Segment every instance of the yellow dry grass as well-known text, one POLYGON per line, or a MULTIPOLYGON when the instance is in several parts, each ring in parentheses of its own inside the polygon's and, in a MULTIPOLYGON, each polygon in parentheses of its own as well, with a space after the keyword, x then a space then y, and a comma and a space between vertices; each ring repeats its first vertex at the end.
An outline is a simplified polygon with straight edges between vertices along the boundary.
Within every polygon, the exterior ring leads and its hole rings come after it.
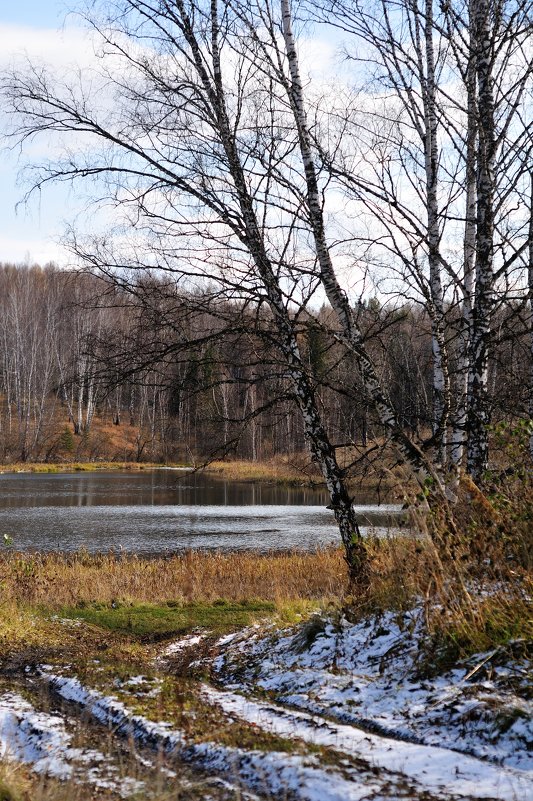
POLYGON ((346 567, 340 549, 330 549, 312 553, 301 552, 260 554, 250 553, 209 553, 189 552, 167 558, 146 559, 133 556, 93 555, 78 553, 73 555, 4 553, 0 557, 0 578, 4 601, 46 606, 51 609, 83 602, 111 603, 114 599, 136 603, 160 603, 172 600, 190 602, 210 602, 221 598, 229 600, 260 599, 283 603, 298 599, 328 601, 341 597, 347 585, 346 567))
POLYGON ((265 461, 256 462, 244 460, 220 461, 212 461, 207 468, 210 473, 214 473, 227 480, 240 481, 259 481, 297 485, 323 483, 322 477, 314 465, 310 463, 309 459, 302 456, 296 456, 292 459, 281 457, 265 461))
POLYGON ((83 472, 87 472, 101 470, 125 470, 129 471, 138 470, 147 470, 161 466, 154 463, 95 461, 93 462, 82 462, 78 461, 68 462, 63 461, 61 462, 28 462, 24 463, 20 462, 7 464, 0 467, 0 473, 19 473, 23 472, 40 473, 83 472))

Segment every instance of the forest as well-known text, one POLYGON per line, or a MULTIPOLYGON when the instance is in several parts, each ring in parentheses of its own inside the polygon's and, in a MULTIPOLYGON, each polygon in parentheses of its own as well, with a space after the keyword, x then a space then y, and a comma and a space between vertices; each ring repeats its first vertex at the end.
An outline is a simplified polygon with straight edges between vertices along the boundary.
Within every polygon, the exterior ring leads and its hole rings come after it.
MULTIPOLYGON (((200 462, 224 456, 261 461, 279 455, 300 454, 306 446, 302 423, 281 361, 269 339, 269 322, 266 315, 260 332, 254 319, 247 320, 238 304, 227 303, 224 327, 218 315, 209 314, 207 296, 191 297, 152 279, 142 298, 150 297, 151 315, 145 303, 93 276, 52 266, 5 265, 0 266, 0 316, 1 458, 4 463, 66 459, 200 462), (105 433, 114 427, 127 430, 127 437, 116 442, 105 433)), ((422 304, 383 304, 373 297, 355 309, 364 338, 401 425, 414 435, 430 437, 435 420, 432 386, 431 322, 422 304)), ((358 447, 363 451, 371 442, 386 439, 387 431, 373 409, 353 361, 338 344, 330 329, 332 310, 324 303, 321 308, 301 315, 295 324, 299 345, 333 441, 338 448, 358 447)), ((526 306, 503 298, 494 316, 494 342, 489 367, 491 416, 494 422, 514 423, 528 414, 529 343, 526 306)), ((451 397, 458 397, 458 354, 450 342, 451 397)))

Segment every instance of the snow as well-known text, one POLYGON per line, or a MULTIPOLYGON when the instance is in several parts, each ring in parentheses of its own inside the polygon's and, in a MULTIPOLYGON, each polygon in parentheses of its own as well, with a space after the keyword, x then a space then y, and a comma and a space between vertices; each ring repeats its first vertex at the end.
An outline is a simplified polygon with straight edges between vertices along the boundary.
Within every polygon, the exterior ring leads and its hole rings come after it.
POLYGON ((70 739, 63 726, 63 721, 60 717, 34 711, 33 707, 20 696, 13 693, 5 693, 0 698, 0 741, 2 757, 14 759, 28 763, 32 763, 36 772, 43 773, 60 778, 69 778, 72 773, 72 766, 65 761, 64 754, 69 747, 70 739))
MULTIPOLYGON (((218 650, 214 672, 223 689, 203 684, 199 689, 205 702, 216 704, 229 719, 243 721, 274 736, 295 741, 296 753, 231 747, 212 742, 196 742, 169 722, 152 720, 134 713, 116 697, 86 687, 75 677, 56 674, 51 666, 41 666, 41 675, 61 698, 76 704, 114 732, 235 781, 236 777, 247 791, 308 801, 378 801, 419 798, 514 801, 533 800, 532 703, 525 692, 529 666, 521 645, 478 655, 446 672, 434 676, 424 661, 424 619, 419 608, 408 612, 390 612, 353 622, 338 614, 320 615, 288 631, 257 625, 220 637, 210 650, 218 650)), ((0 744, 9 743, 13 757, 31 762, 37 770, 70 776, 74 765, 86 762, 93 781, 113 781, 115 777, 99 773, 99 753, 70 748, 70 737, 61 718, 36 712, 23 698, 8 695, 0 696, 0 744)), ((138 675, 115 683, 133 694, 158 693, 162 679, 138 675)), ((169 644, 160 658, 190 651, 208 635, 194 633, 169 644)))
MULTIPOLYGON (((170 752, 205 769, 219 772, 251 789, 285 797, 288 789, 301 801, 381 801, 384 782, 376 780, 370 771, 344 769, 343 774, 351 773, 349 779, 334 768, 323 769, 315 756, 290 755, 273 751, 268 753, 218 745, 211 742, 196 744, 188 744, 182 732, 172 728, 168 723, 154 722, 131 712, 113 696, 105 696, 100 692, 84 687, 78 679, 63 677, 45 671, 44 676, 55 691, 64 699, 78 704, 103 724, 113 727, 116 732, 130 737, 156 749, 170 752)), ((390 776, 385 778, 388 785, 390 776)))
MULTIPOLYGON (((395 755, 409 753, 409 762, 404 772, 410 775, 416 753, 404 747, 408 744, 422 746, 439 758, 429 767, 435 771, 439 760, 445 773, 446 751, 451 765, 459 758, 454 751, 483 759, 483 776, 491 775, 495 786, 512 775, 526 785, 533 798, 532 772, 533 705, 520 690, 525 684, 529 666, 526 660, 493 659, 497 652, 476 655, 466 663, 443 674, 429 677, 421 668, 421 648, 424 636, 423 615, 416 609, 408 613, 391 612, 354 623, 342 618, 319 616, 294 630, 249 637, 244 633, 222 648, 214 663, 215 670, 224 686, 249 694, 265 691, 284 705, 316 715, 332 717, 358 733, 355 743, 365 731, 370 743, 374 734, 393 739, 395 755), (492 769, 499 764, 516 772, 499 774, 492 769)), ((474 773, 469 779, 471 763, 462 763, 465 784, 478 783, 474 773)), ((384 763, 395 769, 388 755, 384 763)))
POLYGON ((202 743, 192 747, 189 752, 206 768, 210 770, 229 772, 253 788, 283 798, 290 794, 303 801, 361 801, 365 799, 377 801, 382 787, 377 781, 372 782, 366 775, 354 776, 350 781, 331 771, 318 768, 310 764, 306 764, 302 757, 277 753, 247 752, 241 749, 230 749, 209 743, 202 743))
POLYGON ((85 688, 77 678, 58 676, 42 670, 42 675, 49 683, 50 687, 64 699, 80 705, 99 721, 121 735, 131 736, 147 745, 161 747, 168 751, 173 751, 180 747, 184 742, 182 733, 171 729, 171 724, 166 722, 154 722, 141 715, 134 715, 115 696, 104 696, 96 690, 85 688))
POLYGON ((30 764, 35 772, 61 779, 80 778, 100 788, 108 788, 125 798, 143 789, 144 784, 136 779, 116 776, 117 770, 115 766, 107 764, 104 754, 95 750, 71 747, 72 735, 65 729, 65 720, 61 716, 36 711, 30 703, 16 693, 7 692, 0 695, 0 755, 4 758, 30 764))
POLYGON ((446 796, 477 799, 494 798, 510 801, 533 794, 533 774, 528 776, 516 771, 495 766, 474 758, 446 749, 393 740, 369 733, 345 724, 335 724, 320 717, 297 711, 289 711, 275 705, 254 701, 234 693, 216 690, 204 684, 203 689, 204 697, 212 703, 217 703, 224 711, 258 726, 262 729, 281 736, 301 739, 315 745, 330 747, 356 758, 364 760, 373 767, 404 775, 422 790, 446 796))
POLYGON ((162 657, 169 657, 181 652, 186 649, 196 646, 205 639, 206 635, 188 635, 177 640, 169 644, 163 652, 162 657))

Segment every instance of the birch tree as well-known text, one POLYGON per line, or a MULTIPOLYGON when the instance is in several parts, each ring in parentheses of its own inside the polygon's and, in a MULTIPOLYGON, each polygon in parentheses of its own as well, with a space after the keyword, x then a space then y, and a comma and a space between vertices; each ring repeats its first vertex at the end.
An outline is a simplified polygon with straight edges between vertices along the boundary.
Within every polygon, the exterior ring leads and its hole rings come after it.
POLYGON ((91 256, 98 272, 124 282, 125 271, 113 269, 118 263, 157 267, 172 274, 174 281, 192 282, 210 277, 217 285, 216 296, 243 298, 267 307, 274 323, 275 341, 303 421, 306 439, 327 485, 352 577, 362 574, 365 552, 344 477, 318 407, 314 390, 300 353, 291 308, 310 289, 297 285, 304 271, 294 258, 295 233, 301 221, 301 199, 274 170, 293 150, 293 136, 284 134, 276 98, 262 64, 254 64, 245 46, 246 34, 230 4, 197 0, 162 2, 126 0, 102 6, 103 19, 97 23, 105 49, 121 63, 120 69, 105 76, 116 88, 116 100, 108 111, 96 109, 90 98, 35 68, 13 75, 3 84, 20 122, 19 133, 23 140, 43 133, 61 135, 82 131, 91 144, 89 151, 45 168, 35 182, 40 187, 50 180, 100 177, 124 211, 130 203, 153 249, 145 248, 146 263, 132 251, 117 261, 101 241, 91 256))
MULTIPOLYGON (((529 237, 528 260, 528 289, 529 313, 530 354, 531 358, 530 369, 529 404, 529 416, 530 424, 533 428, 533 169, 530 174, 530 193, 529 216, 529 237)), ((533 429, 530 436, 530 453, 533 460, 533 429)))
MULTIPOLYGON (((375 219, 374 230, 383 232, 373 242, 376 261, 385 250, 392 255, 392 271, 402 275, 429 310, 433 320, 434 416, 443 420, 442 437, 450 414, 449 465, 455 475, 462 465, 466 442, 468 472, 479 483, 487 466, 491 399, 487 376, 493 336, 491 320, 495 310, 505 300, 515 296, 520 271, 524 272, 527 236, 525 215, 520 212, 511 224, 511 216, 525 207, 520 197, 531 154, 531 3, 511 0, 441 4, 435 13, 433 3, 350 0, 334 0, 312 7, 309 13, 346 33, 348 58, 354 50, 351 39, 372 49, 366 54, 367 69, 354 57, 373 89, 375 110, 360 109, 345 116, 347 139, 345 148, 324 156, 332 173, 375 219), (374 147, 367 146, 371 158, 356 168, 349 154, 370 135, 385 155, 377 162, 374 147), (381 101, 380 90, 384 85, 392 90, 402 114, 395 119, 395 104, 381 101), (457 353, 452 402, 448 365, 449 347, 457 353), (424 165, 425 186, 417 176, 418 165, 424 165), (444 386, 445 403, 438 401, 444 386)), ((445 439, 440 442, 441 463, 445 461, 445 439)))
MULTIPOLYGON (((273 4, 268 0, 119 0, 90 4, 89 22, 102 44, 101 72, 88 81, 66 82, 31 64, 3 79, 4 92, 17 121, 15 135, 22 143, 40 136, 65 145, 65 158, 38 166, 33 183, 39 190, 52 181, 95 182, 102 201, 113 202, 115 231, 104 237, 73 235, 72 250, 88 269, 136 301, 164 335, 166 306, 152 303, 155 277, 168 287, 168 303, 178 293, 191 298, 191 314, 207 313, 229 326, 228 303, 239 309, 244 331, 253 321, 255 334, 270 344, 299 412, 308 447, 327 485, 353 577, 362 571, 366 557, 331 430, 320 407, 314 375, 302 347, 302 321, 316 319, 315 299, 326 296, 334 319, 325 329, 357 368, 361 381, 352 382, 353 404, 367 405, 425 490, 430 485, 433 499, 446 505, 445 459, 450 408, 448 349, 458 339, 463 360, 455 386, 463 387, 452 411, 452 463, 459 464, 468 430, 469 470, 479 479, 488 454, 483 442, 490 417, 487 371, 496 282, 525 263, 524 236, 511 237, 508 223, 513 191, 504 175, 509 153, 530 148, 522 110, 531 67, 524 60, 526 13, 487 30, 487 0, 471 0, 470 18, 462 7, 435 9, 431 1, 395 4, 381 0, 373 22, 360 2, 329 2, 334 25, 373 44, 396 98, 391 119, 382 119, 390 106, 370 92, 370 100, 379 102, 380 124, 366 106, 363 113, 322 101, 305 87, 289 0, 273 4), (368 234, 363 244, 369 271, 385 262, 402 284, 403 297, 423 303, 431 323, 433 382, 432 435, 424 442, 405 429, 361 328, 358 306, 343 283, 327 209, 333 191, 372 218, 378 241, 368 234), (501 82, 502 64, 508 63, 521 47, 510 85, 501 82), (454 70, 462 91, 449 95, 449 79, 454 70), (398 14, 402 14, 409 37, 397 33, 398 14), (464 239, 443 233, 461 227, 464 239), (401 195, 404 184, 410 186, 411 198, 401 195), (503 57, 492 58, 501 44, 503 57), (513 46, 504 32, 513 30, 513 46)), ((143 397, 154 433, 162 404, 154 383, 152 395, 143 397)), ((191 344, 186 335, 166 347, 167 358, 191 344)), ((256 420, 255 378, 252 371, 247 399, 256 420)), ((153 368, 146 363, 132 365, 132 374, 153 368)), ((197 344, 205 346, 208 340, 196 328, 197 344)), ((363 241, 357 230, 351 233, 354 242, 363 241)))

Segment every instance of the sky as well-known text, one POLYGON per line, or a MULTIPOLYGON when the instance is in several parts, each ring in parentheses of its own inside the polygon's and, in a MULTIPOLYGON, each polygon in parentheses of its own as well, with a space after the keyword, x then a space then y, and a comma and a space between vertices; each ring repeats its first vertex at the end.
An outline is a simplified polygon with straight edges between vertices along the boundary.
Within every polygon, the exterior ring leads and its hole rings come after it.
MULTIPOLYGON (((67 250, 61 246, 61 237, 69 223, 85 220, 84 201, 65 185, 47 186, 41 195, 33 194, 28 203, 24 202, 29 183, 24 181, 23 169, 32 159, 36 163, 50 155, 49 147, 42 138, 22 151, 6 145, 4 134, 12 121, 0 108, 0 262, 45 264, 51 261, 66 267, 71 259, 67 250)), ((77 64, 94 64, 93 45, 86 31, 80 27, 79 19, 68 13, 69 8, 75 8, 78 0, 0 0, 0 71, 27 55, 34 62, 42 61, 60 69, 77 64)), ((331 75, 337 44, 322 33, 320 38, 309 37, 306 41, 304 70, 315 75, 331 75)))
MULTIPOLYGON (((83 205, 66 186, 47 187, 41 196, 34 194, 27 205, 24 200, 28 184, 24 182, 22 169, 30 157, 47 159, 46 146, 30 146, 30 153, 5 147, 4 137, 0 142, 0 262, 47 264, 50 260, 64 266, 69 263, 69 253, 59 244, 67 222, 72 222, 77 213, 83 218, 83 205)), ((77 0, 0 0, 0 70, 27 54, 34 61, 44 61, 60 68, 77 62, 90 63, 93 57, 92 44, 74 16, 67 14, 69 8, 75 7, 77 0)), ((317 66, 322 62, 331 68, 332 42, 315 42, 309 53, 317 66)), ((10 120, 0 107, 0 137, 9 128, 10 120)))
MULTIPOLYGON (((50 261, 65 262, 67 255, 58 243, 63 228, 68 197, 64 191, 57 189, 49 191, 41 198, 35 197, 27 208, 20 204, 26 192, 18 177, 23 161, 18 153, 3 148, 0 152, 0 262, 16 262, 45 263, 50 261)), ((76 31, 62 30, 65 13, 65 4, 63 0, 0 0, 0 65, 4 66, 24 53, 46 59, 71 48, 71 41, 77 38, 76 31)), ((10 121, 2 117, 0 124, 3 130, 10 121)))

